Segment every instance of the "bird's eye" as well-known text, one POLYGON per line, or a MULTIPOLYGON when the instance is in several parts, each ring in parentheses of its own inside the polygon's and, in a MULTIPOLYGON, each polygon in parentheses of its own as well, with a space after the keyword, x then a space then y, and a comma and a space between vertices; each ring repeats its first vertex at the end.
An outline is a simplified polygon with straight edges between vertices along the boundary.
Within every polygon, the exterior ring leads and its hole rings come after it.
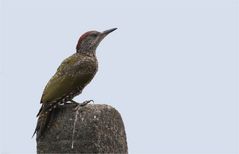
POLYGON ((93 37, 97 37, 97 34, 92 34, 93 37))

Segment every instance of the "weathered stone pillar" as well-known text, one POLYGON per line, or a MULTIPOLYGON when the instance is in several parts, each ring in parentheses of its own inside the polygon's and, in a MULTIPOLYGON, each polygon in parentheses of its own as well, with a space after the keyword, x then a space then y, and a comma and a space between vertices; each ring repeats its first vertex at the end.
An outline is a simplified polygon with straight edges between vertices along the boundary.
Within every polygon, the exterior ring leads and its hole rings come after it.
POLYGON ((44 134, 37 142, 37 154, 44 153, 128 153, 127 145, 126 136, 124 125, 121 117, 119 112, 111 106, 107 105, 93 104, 89 104, 76 110, 75 111, 76 104, 68 104, 58 109, 56 109, 57 115, 56 117, 52 117, 50 123, 52 123, 44 134))

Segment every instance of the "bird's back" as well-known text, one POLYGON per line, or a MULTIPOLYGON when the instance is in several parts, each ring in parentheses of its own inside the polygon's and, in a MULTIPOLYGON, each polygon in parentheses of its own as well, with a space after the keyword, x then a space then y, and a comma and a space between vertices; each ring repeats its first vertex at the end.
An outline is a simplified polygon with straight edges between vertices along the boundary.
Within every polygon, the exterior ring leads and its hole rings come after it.
POLYGON ((71 56, 65 59, 58 68, 57 71, 47 84, 43 92, 42 98, 41 99, 41 103, 52 103, 56 102, 60 100, 66 99, 66 97, 70 97, 67 99, 71 99, 85 87, 93 78, 98 68, 98 63, 96 57, 93 55, 88 55, 77 53, 76 53, 71 56))

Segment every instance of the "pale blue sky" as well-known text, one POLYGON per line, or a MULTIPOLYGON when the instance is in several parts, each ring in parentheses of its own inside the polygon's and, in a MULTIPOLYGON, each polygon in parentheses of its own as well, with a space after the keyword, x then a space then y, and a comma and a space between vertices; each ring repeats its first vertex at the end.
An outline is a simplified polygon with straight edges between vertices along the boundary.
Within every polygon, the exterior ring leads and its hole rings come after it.
POLYGON ((44 87, 63 59, 75 52, 76 43, 81 34, 89 30, 95 30, 102 31, 117 26, 118 30, 109 35, 99 46, 97 52, 99 63, 99 70, 93 81, 86 88, 81 96, 76 97, 75 101, 81 101, 92 98, 97 103, 107 103, 118 109, 122 116, 125 124, 128 141, 129 153, 155 153, 159 154, 170 153, 180 154, 189 153, 205 154, 216 153, 234 153, 239 152, 238 101, 238 32, 238 1, 234 0, 149 0, 145 1, 133 0, 109 1, 111 0, 91 1, 74 0, 70 1, 44 0, 39 1, 27 0, 1 0, 1 50, 0 54, 1 114, 1 152, 5 154, 26 153, 35 153, 36 149, 35 139, 30 139, 36 124, 35 116, 40 107, 39 101, 44 87))

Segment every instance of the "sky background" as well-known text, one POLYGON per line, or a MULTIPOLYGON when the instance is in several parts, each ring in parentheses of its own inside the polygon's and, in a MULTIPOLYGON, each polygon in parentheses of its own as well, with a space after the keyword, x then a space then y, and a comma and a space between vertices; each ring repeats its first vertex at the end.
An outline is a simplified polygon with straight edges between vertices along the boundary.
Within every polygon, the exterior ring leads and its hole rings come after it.
POLYGON ((33 0, 1 0, 0 7, 1 28, 0 72, 1 124, 0 128, 1 136, 0 152, 4 154, 27 153, 36 153, 36 145, 35 138, 31 139, 37 120, 35 116, 40 107, 39 101, 44 87, 54 73, 62 60, 74 53, 77 41, 81 34, 90 30, 102 31, 111 28, 117 27, 118 29, 105 38, 97 49, 97 53, 99 64, 99 70, 93 81, 87 86, 81 95, 74 99, 79 102, 92 99, 98 104, 110 104, 121 113, 126 129, 129 152, 133 153, 182 154, 186 153, 209 154, 213 153, 232 154, 239 152, 239 104, 238 77, 239 59, 238 48, 239 44, 238 1, 234 0, 149 0, 145 1, 133 0, 112 1, 108 0, 95 1, 91 0, 86 1, 78 0, 67 1, 51 0, 43 0, 39 1, 33 0))

